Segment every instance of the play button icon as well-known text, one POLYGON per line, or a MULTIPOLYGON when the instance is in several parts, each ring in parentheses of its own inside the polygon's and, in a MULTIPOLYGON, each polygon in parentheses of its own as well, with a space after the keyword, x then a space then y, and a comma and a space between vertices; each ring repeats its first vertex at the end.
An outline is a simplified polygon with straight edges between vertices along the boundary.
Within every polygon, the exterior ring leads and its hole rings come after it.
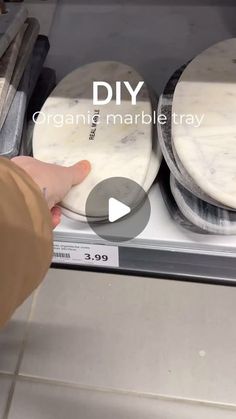
POLYGON ((130 213, 131 211, 130 207, 129 207, 121 202, 114 198, 110 198, 109 201, 109 222, 113 223, 114 222, 122 218, 130 213))
POLYGON ((119 242, 128 241, 138 236, 145 228, 150 218, 151 208, 147 193, 135 182, 127 178, 119 177, 112 177, 98 183, 90 193, 86 203, 86 215, 88 224, 95 233, 102 238, 110 242, 119 242))

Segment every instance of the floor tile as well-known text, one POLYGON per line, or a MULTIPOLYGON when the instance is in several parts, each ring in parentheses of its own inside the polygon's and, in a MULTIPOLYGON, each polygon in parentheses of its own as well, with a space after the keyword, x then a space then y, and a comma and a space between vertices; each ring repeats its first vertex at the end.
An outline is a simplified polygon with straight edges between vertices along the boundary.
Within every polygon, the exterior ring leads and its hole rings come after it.
POLYGON ((0 375, 0 419, 2 419, 5 412, 6 407, 9 393, 11 386, 11 379, 9 378, 1 377, 0 375))
POLYGON ((235 385, 236 367, 235 347, 236 343, 235 317, 236 313, 236 288, 221 287, 153 279, 59 270, 50 270, 38 296, 21 369, 21 374, 48 378, 85 385, 128 390, 216 402, 236 404, 236 389, 235 385))
POLYGON ((12 319, 7 324, 4 329, 0 330, 0 371, 14 373, 15 371, 21 346, 23 340, 25 335, 26 325, 26 321, 28 318, 32 301, 32 298, 29 298, 15 313, 12 319))
POLYGON ((168 401, 125 395, 87 390, 71 389, 72 388, 33 383, 17 383, 16 389, 11 408, 9 419, 78 419, 142 419, 146 418, 151 419, 220 419, 234 419, 236 414, 236 410, 216 408, 179 402, 168 401))

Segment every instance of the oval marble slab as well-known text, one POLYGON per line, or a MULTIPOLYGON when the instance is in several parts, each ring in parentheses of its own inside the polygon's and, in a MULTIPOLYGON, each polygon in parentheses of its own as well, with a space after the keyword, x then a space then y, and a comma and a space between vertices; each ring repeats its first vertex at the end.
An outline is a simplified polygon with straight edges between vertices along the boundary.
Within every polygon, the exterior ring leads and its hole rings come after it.
POLYGON ((172 109, 173 97, 176 86, 183 72, 187 65, 184 65, 174 73, 169 80, 166 85, 162 94, 159 99, 158 108, 158 115, 165 115, 167 119, 166 124, 158 124, 158 136, 161 149, 166 162, 171 172, 180 184, 196 196, 201 199, 213 205, 216 205, 226 209, 232 209, 215 200, 202 191, 200 187, 196 184, 188 173, 184 168, 180 161, 176 152, 174 146, 172 139, 171 129, 172 113, 172 109))
POLYGON ((172 124, 172 136, 175 149, 183 166, 197 185, 210 197, 228 207, 236 208, 236 79, 236 39, 229 39, 211 47, 195 58, 185 69, 175 89, 172 107, 172 111, 177 115, 191 115, 203 120, 199 127, 195 127, 185 119, 182 124, 172 124))
MULTIPOLYGON (((145 183, 152 151, 152 124, 145 125, 139 120, 135 123, 128 123, 107 124, 107 115, 122 115, 119 120, 123 122, 126 115, 134 116, 143 113, 152 114, 152 106, 149 92, 145 84, 138 93, 136 105, 132 105, 130 95, 127 90, 122 89, 122 100, 120 106, 113 100, 107 105, 93 106, 93 81, 104 81, 108 83, 115 89, 116 81, 128 81, 134 90, 143 78, 132 68, 119 62, 96 62, 84 66, 74 71, 61 81, 46 102, 41 111, 43 115, 54 117, 59 114, 63 116, 71 114, 76 121, 76 116, 81 115, 85 116, 99 114, 100 122, 95 128, 95 135, 91 135, 94 129, 90 121, 83 122, 81 117, 78 124, 66 124, 60 128, 56 127, 52 122, 41 124, 42 120, 39 115, 39 124, 36 124, 33 136, 33 148, 34 156, 43 161, 68 166, 73 164, 82 159, 88 159, 92 166, 92 171, 81 185, 73 187, 62 203, 63 207, 75 213, 85 216, 85 205, 89 194, 98 183, 110 177, 125 177, 133 180, 141 186, 145 183)), ((93 217, 101 217, 106 214, 99 214, 95 207, 93 212, 87 215, 93 217)), ((135 201, 135 197, 130 196, 130 207, 135 201)), ((161 161, 157 155, 157 164, 159 167, 161 161)))
MULTIPOLYGON (((155 154, 153 153, 152 152, 150 161, 147 175, 144 183, 143 188, 146 191, 148 191, 153 183, 157 175, 160 166, 157 159, 155 154)), ((88 220, 95 223, 100 222, 104 222, 108 221, 107 216, 101 217, 90 217, 79 214, 71 211, 63 207, 62 208, 62 214, 73 220, 79 221, 82 222, 87 222, 88 220)), ((160 157, 161 159, 161 154, 160 157)))
POLYGON ((182 185, 181 186, 171 173, 170 179, 170 183, 171 191, 179 209, 185 217, 193 224, 203 230, 207 232, 212 234, 227 235, 236 235, 236 212, 232 211, 225 210, 207 203, 203 201, 196 197, 187 190, 182 185))

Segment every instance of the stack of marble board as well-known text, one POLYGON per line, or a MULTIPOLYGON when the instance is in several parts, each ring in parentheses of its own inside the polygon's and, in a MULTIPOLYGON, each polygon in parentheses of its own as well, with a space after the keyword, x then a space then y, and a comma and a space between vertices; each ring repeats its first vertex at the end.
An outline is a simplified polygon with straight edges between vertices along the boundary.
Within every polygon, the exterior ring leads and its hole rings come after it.
POLYGON ((164 168, 160 177, 161 187, 167 206, 177 222, 194 231, 225 235, 236 234, 236 39, 229 39, 213 46, 203 52, 185 66, 175 72, 167 84, 159 101, 158 112, 165 115, 168 123, 158 126, 158 134, 161 147, 169 172, 164 168))
MULTIPOLYGON (((90 209, 90 214, 86 208, 86 203, 90 194, 96 186, 106 179, 121 177, 133 180, 147 192, 150 188, 155 179, 161 163, 162 155, 157 138, 157 131, 152 122, 145 125, 140 118, 135 120, 135 116, 144 113, 150 115, 157 105, 157 100, 137 71, 127 65, 117 62, 104 61, 92 63, 79 68, 67 76, 60 82, 44 104, 33 133, 33 156, 44 162, 67 166, 72 165, 83 159, 90 160, 92 168, 91 173, 81 184, 73 187, 61 204, 63 213, 73 219, 84 222, 103 222, 108 220, 108 213, 103 208, 100 212, 99 206, 90 209), (106 104, 94 104, 93 81, 104 81, 115 93, 118 80, 121 84, 121 101, 116 101, 114 97, 106 104), (125 86, 124 82, 128 83, 134 91, 140 82, 143 84, 137 95, 136 104, 132 104, 130 93, 125 86)), ((125 203, 129 194, 129 207, 134 211, 140 204, 141 195, 137 196, 133 191, 126 191, 125 203)), ((100 90, 99 100, 104 101, 107 97, 107 89, 100 90)), ((101 196, 108 192, 101 190, 101 196)), ((108 196, 104 196, 105 201, 108 196)))
POLYGON ((7 13, 0 14, 0 156, 11 158, 19 154, 21 145, 23 131, 26 115, 27 105, 36 85, 49 49, 49 43, 47 37, 39 35, 39 24, 36 19, 28 17, 27 9, 23 5, 10 3, 7 7, 7 13))

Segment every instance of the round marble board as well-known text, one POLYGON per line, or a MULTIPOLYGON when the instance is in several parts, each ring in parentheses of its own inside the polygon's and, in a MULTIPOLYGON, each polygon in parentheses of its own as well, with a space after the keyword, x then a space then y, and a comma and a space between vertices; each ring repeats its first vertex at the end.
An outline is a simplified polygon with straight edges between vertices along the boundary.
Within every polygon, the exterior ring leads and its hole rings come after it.
POLYGON ((236 212, 223 209, 205 202, 201 200, 194 195, 183 187, 175 178, 171 173, 170 178, 170 183, 171 191, 179 209, 185 218, 191 222, 192 224, 205 231, 212 234, 229 235, 236 235, 236 212))
MULTIPOLYGON (((45 162, 69 166, 80 160, 86 159, 91 162, 92 170, 88 177, 79 185, 72 188, 61 204, 63 208, 74 214, 78 214, 81 221, 87 215, 95 220, 105 218, 108 214, 100 213, 98 208, 94 208, 90 214, 85 214, 86 202, 90 193, 96 185, 107 178, 116 177, 124 177, 129 178, 148 190, 155 178, 161 163, 161 153, 159 147, 153 147, 153 124, 143 124, 141 118, 136 118, 137 115, 146 114, 152 114, 152 104, 149 92, 145 82, 138 93, 136 104, 132 104, 130 94, 123 82, 128 82, 134 91, 137 87, 138 83, 143 81, 141 76, 132 68, 124 64, 116 62, 96 62, 84 66, 76 70, 63 79, 49 97, 45 103, 38 118, 33 135, 33 156, 45 162), (108 104, 93 105, 93 84, 96 80, 109 83, 113 91, 113 98, 108 104), (115 91, 117 86, 116 81, 121 81, 121 104, 116 104, 115 91), (59 127, 55 121, 58 114, 64 123, 59 127), (68 123, 68 115, 73 115, 69 119, 70 123, 68 123), (155 163, 150 164, 153 159, 155 163)), ((104 87, 99 89, 99 100, 105 100, 107 96, 107 91, 104 87)), ((136 197, 129 191, 130 207, 137 205, 136 197)))
POLYGON ((183 72, 175 89, 172 106, 172 114, 179 115, 190 115, 195 118, 195 124, 190 124, 186 118, 182 119, 182 123, 172 123, 172 139, 174 148, 183 167, 193 180, 204 193, 224 206, 236 209, 236 86, 236 39, 229 39, 211 47, 191 61, 183 72), (197 120, 202 122, 198 125, 197 120))
POLYGON ((167 83, 162 94, 159 99, 158 108, 158 114, 166 116, 167 120, 166 124, 158 124, 158 137, 161 149, 166 162, 171 172, 180 184, 186 189, 192 193, 197 197, 213 205, 219 206, 225 209, 232 209, 219 202, 212 198, 204 192, 202 190, 194 181, 189 174, 184 168, 177 154, 172 141, 171 131, 172 111, 172 105, 174 92, 177 84, 186 66, 185 64, 173 74, 167 83))

